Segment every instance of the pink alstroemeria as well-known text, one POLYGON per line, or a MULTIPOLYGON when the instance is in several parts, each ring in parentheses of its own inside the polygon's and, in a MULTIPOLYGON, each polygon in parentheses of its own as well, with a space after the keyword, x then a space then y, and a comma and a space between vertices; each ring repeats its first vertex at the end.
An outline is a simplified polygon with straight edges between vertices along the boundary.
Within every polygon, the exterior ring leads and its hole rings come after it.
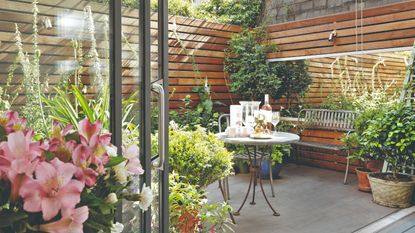
POLYGON ((107 133, 108 134, 101 134, 102 124, 99 122, 92 123, 87 119, 83 119, 79 124, 79 131, 81 142, 83 145, 87 146, 91 149, 92 153, 91 162, 92 163, 97 166, 97 173, 101 174, 105 173, 104 165, 108 163, 109 159, 109 155, 108 155, 106 150, 106 146, 110 145, 111 138, 111 134, 107 133))
POLYGON ((25 118, 19 118, 19 114, 17 112, 9 111, 0 116, 0 126, 2 126, 5 130, 7 134, 17 131, 25 130, 26 120, 25 118))
POLYGON ((140 175, 144 173, 144 171, 141 165, 139 158, 138 159, 139 153, 139 147, 136 145, 135 144, 128 146, 124 151, 123 156, 127 159, 126 168, 129 173, 136 175, 140 175))
POLYGON ((84 187, 84 183, 81 182, 72 178, 77 168, 72 163, 64 163, 56 158, 49 162, 41 162, 37 167, 35 172, 36 178, 28 181, 20 188, 20 195, 24 200, 23 209, 29 212, 37 212, 42 211, 44 221, 48 221, 57 215, 60 210, 64 211, 75 208, 75 205, 80 202, 80 194, 84 187))
POLYGON ((69 209, 63 212, 62 217, 60 220, 53 222, 41 225, 40 224, 39 230, 44 232, 53 233, 83 233, 83 223, 88 219, 89 211, 88 207, 87 206, 83 206, 75 209, 69 209))
POLYGON ((55 157, 58 157, 61 161, 65 162, 69 162, 71 158, 73 150, 74 150, 77 144, 75 140, 65 141, 65 137, 73 127, 72 125, 69 125, 62 129, 57 121, 54 121, 52 129, 52 137, 49 141, 49 151, 54 153, 55 157))
POLYGON ((0 170, 5 174, 6 174, 11 183, 12 187, 11 194, 11 199, 14 201, 17 197, 20 189, 22 185, 26 182, 27 178, 31 177, 39 162, 43 150, 47 149, 45 144, 40 143, 42 142, 33 142, 32 139, 33 133, 30 131, 25 134, 21 131, 17 131, 9 134, 6 141, 0 144, 0 170))
POLYGON ((98 174, 96 171, 89 167, 91 163, 92 156, 91 155, 91 149, 85 145, 79 144, 75 149, 73 152, 72 157, 72 161, 77 168, 77 169, 75 173, 75 177, 79 180, 83 182, 85 182, 86 185, 90 187, 95 185, 98 174))

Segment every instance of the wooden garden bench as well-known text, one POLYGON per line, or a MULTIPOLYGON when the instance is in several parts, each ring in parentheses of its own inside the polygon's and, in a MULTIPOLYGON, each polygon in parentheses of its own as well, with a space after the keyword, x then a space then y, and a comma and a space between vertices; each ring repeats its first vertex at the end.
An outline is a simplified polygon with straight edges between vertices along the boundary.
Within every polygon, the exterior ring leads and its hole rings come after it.
MULTIPOLYGON (((313 109, 302 109, 299 113, 296 127, 300 137, 300 141, 293 144, 294 145, 296 162, 298 163, 299 149, 300 146, 335 151, 341 151, 346 150, 346 146, 339 140, 344 133, 348 134, 354 131, 353 126, 357 114, 353 111, 339 110, 313 109)), ((349 152, 347 149, 347 161, 344 179, 344 184, 346 184, 348 175, 350 162, 349 157, 349 152)))

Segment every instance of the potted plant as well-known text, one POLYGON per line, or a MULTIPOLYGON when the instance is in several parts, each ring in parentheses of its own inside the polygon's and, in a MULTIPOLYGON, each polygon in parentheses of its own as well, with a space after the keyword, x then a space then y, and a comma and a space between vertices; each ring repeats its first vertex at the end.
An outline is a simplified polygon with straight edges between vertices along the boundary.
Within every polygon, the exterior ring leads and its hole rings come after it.
POLYGON ((380 172, 383 166, 383 160, 376 160, 366 153, 359 141, 363 132, 365 131, 368 125, 367 122, 375 118, 378 113, 378 110, 369 109, 360 113, 356 119, 354 125, 355 131, 349 134, 342 138, 342 141, 345 145, 346 149, 350 151, 349 159, 359 161, 360 167, 355 168, 358 184, 358 190, 366 192, 371 192, 370 184, 368 178, 368 174, 371 172, 380 172))
POLYGON ((289 157, 291 153, 291 146, 289 145, 277 145, 272 148, 272 153, 270 157, 270 159, 266 159, 262 161, 261 166, 261 177, 264 179, 269 179, 270 175, 269 174, 269 166, 271 166, 272 172, 272 177, 276 179, 279 175, 281 171, 283 166, 284 158, 289 157))
POLYGON ((415 185, 415 180, 413 176, 400 173, 408 165, 413 163, 415 152, 415 111, 409 106, 398 104, 398 105, 386 108, 385 110, 379 112, 373 119, 369 121, 366 129, 360 137, 359 142, 362 146, 362 151, 376 159, 384 160, 388 163, 391 172, 381 173, 373 173, 369 174, 369 179, 372 190, 373 198, 374 202, 384 206, 404 208, 410 206, 413 192, 415 185))

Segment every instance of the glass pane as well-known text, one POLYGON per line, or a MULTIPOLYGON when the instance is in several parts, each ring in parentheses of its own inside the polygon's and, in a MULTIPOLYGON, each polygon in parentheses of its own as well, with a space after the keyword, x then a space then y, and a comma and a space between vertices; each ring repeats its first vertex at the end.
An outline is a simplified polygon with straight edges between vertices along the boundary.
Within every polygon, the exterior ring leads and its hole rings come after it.
MULTIPOLYGON (((129 1, 130 3, 126 5, 127 1, 123 1, 124 5, 122 11, 122 79, 123 109, 123 143, 124 147, 128 147, 132 145, 139 145, 140 137, 139 139, 140 115, 140 104, 139 100, 141 87, 141 80, 139 66, 139 18, 138 1, 129 1)), ((137 203, 125 202, 123 204, 123 216, 124 232, 140 232, 140 217, 142 212, 137 203)), ((141 191, 140 178, 138 175, 133 181, 130 191, 136 192, 141 191)), ((151 172, 147 170, 144 172, 151 172)))
MULTIPOLYGON (((87 117, 91 122, 101 121, 102 125, 102 131, 107 133, 109 129, 110 116, 109 95, 109 49, 110 37, 109 24, 109 5, 93 1, 47 0, 7 1, 1 0, 0 5, 0 67, 0 111, 15 110, 27 119, 28 127, 33 128, 40 137, 46 137, 50 135, 52 120, 58 120, 64 126, 72 124, 74 129, 78 129, 78 123, 87 117)), ((112 224, 111 220, 114 215, 113 211, 104 214, 98 205, 90 205, 90 198, 94 195, 102 199, 108 195, 104 181, 99 178, 95 181, 95 172, 101 172, 98 168, 102 160, 93 154, 85 152, 78 161, 74 159, 75 153, 73 147, 86 146, 79 143, 79 136, 70 144, 68 137, 60 138, 56 151, 51 152, 48 156, 55 156, 65 162, 72 161, 77 167, 77 171, 74 175, 88 186, 95 186, 106 191, 95 189, 81 198, 80 206, 89 206, 89 217, 83 225, 85 232, 97 232, 97 228, 107 230, 112 224)), ((88 138, 88 150, 90 149, 92 139, 88 138)), ((90 150, 97 153, 96 147, 90 150)), ((58 215, 53 220, 60 219, 58 215)))

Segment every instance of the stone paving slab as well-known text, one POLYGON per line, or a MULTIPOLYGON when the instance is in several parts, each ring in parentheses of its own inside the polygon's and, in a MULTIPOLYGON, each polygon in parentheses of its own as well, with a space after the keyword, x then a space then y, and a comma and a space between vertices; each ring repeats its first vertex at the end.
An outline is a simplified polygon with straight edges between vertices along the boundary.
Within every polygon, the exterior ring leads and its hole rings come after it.
MULTIPOLYGON (((396 211, 396 209, 380 206, 372 202, 371 194, 357 191, 356 179, 355 175, 350 175, 349 184, 343 186, 343 173, 301 165, 287 164, 281 172, 281 179, 274 180, 274 186, 276 193, 276 197, 272 199, 270 186, 268 180, 264 180, 264 187, 272 204, 281 215, 277 217, 273 216, 271 211, 266 204, 261 192, 257 189, 256 196, 256 205, 249 205, 249 198, 240 215, 235 218, 237 222, 236 233, 344 233, 352 232, 396 211)), ((238 208, 242 201, 248 187, 249 177, 246 173, 229 177, 231 198, 230 203, 234 209, 238 208)), ((222 200, 217 183, 208 186, 208 199, 214 202, 222 200)))

